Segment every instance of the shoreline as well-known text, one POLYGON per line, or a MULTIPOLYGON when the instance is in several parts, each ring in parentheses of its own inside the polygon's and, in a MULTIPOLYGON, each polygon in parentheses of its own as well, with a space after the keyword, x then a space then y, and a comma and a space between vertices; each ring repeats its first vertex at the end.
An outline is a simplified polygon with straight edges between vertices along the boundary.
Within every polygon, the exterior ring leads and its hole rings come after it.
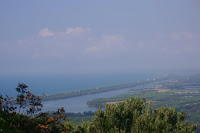
POLYGON ((86 95, 92 94, 96 94, 109 91, 123 89, 127 88, 134 87, 141 85, 143 85, 156 82, 159 81, 166 80, 170 78, 169 76, 165 76, 165 77, 158 78, 145 80, 143 81, 139 81, 130 83, 115 85, 105 87, 101 87, 97 88, 84 90, 80 90, 69 92, 62 93, 49 95, 44 96, 46 95, 41 96, 42 100, 45 101, 61 99, 63 99, 75 97, 86 95))

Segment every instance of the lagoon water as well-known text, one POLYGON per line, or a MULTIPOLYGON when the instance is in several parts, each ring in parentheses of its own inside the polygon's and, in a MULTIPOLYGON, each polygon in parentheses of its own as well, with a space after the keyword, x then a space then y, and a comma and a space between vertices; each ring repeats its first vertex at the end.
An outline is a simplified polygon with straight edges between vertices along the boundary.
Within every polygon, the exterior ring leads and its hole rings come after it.
MULTIPOLYGON (((43 93, 48 94, 52 94, 61 93, 79 90, 90 89, 106 86, 115 85, 132 82, 139 81, 147 79, 157 78, 162 76, 164 75, 158 74, 140 74, 136 73, 138 74, 100 74, 96 75, 92 74, 88 75, 84 74, 80 75, 43 75, 21 76, 7 76, 0 75, 0 92, 4 97, 5 95, 12 96, 16 96, 17 94, 16 90, 14 89, 16 88, 18 83, 24 83, 28 85, 29 86, 28 90, 29 90, 34 94, 38 95, 42 95, 43 93)), ((43 111, 48 111, 55 110, 63 106, 66 110, 68 112, 77 112, 92 111, 96 111, 96 108, 92 108, 87 106, 87 101, 98 98, 103 98, 112 97, 121 94, 127 94, 129 89, 117 90, 106 92, 95 94, 76 97, 65 99, 56 100, 48 101, 43 101, 44 106, 43 111)))
POLYGON ((48 111, 55 111, 61 107, 64 107, 66 112, 73 112, 77 113, 79 112, 90 111, 94 112, 97 111, 97 108, 93 107, 89 107, 87 104, 88 101, 93 100, 99 98, 107 98, 114 97, 118 95, 124 94, 128 94, 130 89, 136 88, 140 88, 145 87, 152 86, 157 83, 151 83, 149 84, 141 85, 134 87, 117 90, 114 90, 106 92, 102 92, 102 93, 86 95, 74 97, 70 98, 54 100, 47 101, 43 101, 43 106, 44 106, 42 110, 43 112, 48 111))

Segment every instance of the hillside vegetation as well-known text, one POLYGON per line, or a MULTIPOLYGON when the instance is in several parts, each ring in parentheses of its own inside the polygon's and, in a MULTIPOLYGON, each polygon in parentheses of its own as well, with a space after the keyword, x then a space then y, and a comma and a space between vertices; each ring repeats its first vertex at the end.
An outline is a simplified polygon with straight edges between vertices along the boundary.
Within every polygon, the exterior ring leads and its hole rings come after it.
POLYGON ((1 96, 0 99, 0 131, 9 133, 16 132, 20 133, 23 132, 33 133, 38 132, 46 132, 53 133, 57 132, 70 133, 68 132, 80 133, 103 132, 101 133, 112 132, 120 133, 141 132, 174 132, 189 133, 196 132, 197 124, 191 124, 188 122, 183 121, 186 115, 186 113, 182 111, 178 113, 175 108, 171 108, 161 107, 156 109, 152 109, 150 104, 145 99, 133 98, 120 102, 116 104, 109 104, 105 106, 105 110, 103 112, 100 107, 99 109, 95 114, 93 121, 82 122, 79 126, 73 127, 73 123, 69 121, 64 113, 63 107, 56 112, 51 115, 47 113, 41 113, 35 116, 33 115, 38 111, 40 111, 42 106, 41 101, 39 97, 32 94, 31 92, 27 91, 27 86, 24 84, 19 84, 19 86, 15 89, 20 93, 15 100, 10 97, 5 98, 1 96), (11 104, 14 100, 15 105, 11 104))
MULTIPOLYGON (((198 123, 199 126, 200 122, 200 75, 194 75, 192 76, 184 76, 180 77, 175 80, 169 82, 165 82, 157 84, 153 87, 149 88, 135 88, 130 90, 129 94, 116 96, 117 97, 96 99, 88 102, 89 107, 90 106, 99 107, 99 106, 103 107, 107 104, 112 104, 124 100, 132 98, 130 97, 145 98, 147 101, 152 102, 152 108, 155 109, 163 106, 169 108, 169 107, 173 107, 180 111, 182 110, 188 113, 186 120, 188 120, 193 123, 198 123)), ((200 133, 200 128, 198 125, 198 130, 200 133)))

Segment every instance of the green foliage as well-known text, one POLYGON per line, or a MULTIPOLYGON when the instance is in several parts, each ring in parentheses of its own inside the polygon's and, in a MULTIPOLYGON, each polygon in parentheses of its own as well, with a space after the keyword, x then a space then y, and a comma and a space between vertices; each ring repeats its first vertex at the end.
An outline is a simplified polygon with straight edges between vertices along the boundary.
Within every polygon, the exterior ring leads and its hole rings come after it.
MULTIPOLYGON (((199 86, 190 86, 191 84, 194 85, 198 85, 200 82, 200 80, 199 75, 198 77, 192 78, 192 77, 188 79, 187 77, 183 79, 178 82, 165 82, 161 83, 163 87, 158 89, 160 90, 164 89, 163 88, 168 90, 168 92, 155 92, 156 88, 135 88, 131 90, 132 94, 131 93, 110 98, 106 98, 96 99, 88 102, 88 105, 91 106, 97 107, 102 106, 100 107, 106 106, 107 102, 111 102, 120 101, 128 99, 132 97, 144 98, 148 100, 153 102, 152 108, 154 109, 158 108, 162 106, 167 107, 173 107, 177 109, 179 111, 183 110, 183 111, 188 113, 185 119, 186 120, 190 121, 192 123, 198 123, 198 125, 200 125, 200 100, 199 95, 200 91, 199 86), (184 86, 184 89, 180 89, 180 87, 174 89, 174 85, 177 86, 177 84, 181 86, 184 86)), ((197 126, 197 131, 200 132, 200 126, 197 126)))
MULTIPOLYGON (((68 133, 72 132, 77 133, 144 133, 142 132, 149 133, 153 132, 156 133, 191 133, 196 132, 197 125, 184 121, 186 115, 183 111, 177 112, 175 108, 171 108, 161 107, 153 110, 151 104, 144 99, 134 98, 127 99, 126 101, 117 102, 116 104, 110 104, 106 105, 104 111, 99 108, 94 117, 93 121, 84 121, 79 125, 75 127, 72 122, 67 122, 63 125, 62 122, 67 120, 64 108, 58 109, 58 111, 51 115, 47 113, 41 113, 36 117, 31 117, 33 113, 37 112, 39 107, 43 107, 41 103, 40 98, 32 94, 28 91, 26 91, 27 86, 24 84, 20 84, 16 90, 20 93, 17 98, 14 102, 17 106, 16 108, 12 103, 13 98, 0 96, 0 132, 12 133, 14 132, 19 133, 24 132, 33 133, 37 132, 60 133, 68 133), (27 113, 21 114, 20 112, 20 109, 25 110, 27 113), (18 106, 19 112, 16 112, 18 106)), ((85 115, 90 116, 91 112, 85 112, 85 115)))
POLYGON ((66 122, 65 124, 64 122, 64 127, 68 130, 66 130, 61 133, 70 133, 74 128, 74 123, 72 122, 66 122))
POLYGON ((29 91, 25 90, 29 87, 28 86, 22 83, 21 85, 20 83, 16 89, 19 93, 19 94, 15 100, 13 97, 8 97, 8 95, 5 99, 3 96, 0 96, 0 132, 12 133, 14 132, 19 133, 24 132, 28 133, 45 132, 51 133, 58 132, 67 131, 71 131, 71 127, 67 125, 64 126, 61 122, 63 120, 67 120, 66 116, 63 113, 65 112, 63 108, 57 110, 59 111, 55 112, 55 116, 49 116, 48 113, 41 113, 36 117, 31 117, 31 115, 41 110, 42 105, 41 103, 41 99, 37 96, 36 96, 29 91), (19 109, 18 113, 16 112, 17 108, 19 109))
POLYGON ((70 121, 74 123, 74 125, 79 125, 84 121, 92 121, 94 117, 94 115, 88 116, 79 116, 69 117, 67 114, 69 121, 70 121))
POLYGON ((178 132, 183 133, 187 132, 188 133, 196 132, 196 129, 197 125, 195 124, 190 124, 187 122, 183 122, 184 119, 186 115, 186 113, 182 112, 178 112, 173 108, 169 108, 161 107, 154 110, 151 109, 151 104, 147 103, 147 101, 143 99, 142 100, 137 98, 132 98, 125 101, 119 102, 121 103, 107 105, 105 106, 105 110, 103 112, 100 107, 97 112, 95 114, 93 121, 89 122, 83 122, 82 124, 75 128, 74 132, 77 133, 87 133, 91 132, 104 133, 116 132, 121 133, 132 133, 130 132, 139 133, 145 132, 149 133, 152 132, 159 133, 163 132, 164 133, 169 133, 169 132, 173 133, 178 132))
POLYGON ((16 113, 18 114, 11 112, 13 113, 9 113, 4 111, 0 111, 0 131, 8 133, 10 133, 17 132, 15 133, 27 132, 31 133, 40 132, 40 128, 38 127, 38 123, 37 119, 36 119, 32 117, 28 117, 27 115, 16 113))
POLYGON ((22 112, 25 113, 25 111, 27 115, 30 115, 35 113, 39 111, 41 111, 41 107, 43 107, 42 103, 41 105, 41 100, 39 96, 36 96, 29 91, 27 91, 28 86, 23 83, 19 83, 17 88, 16 89, 19 94, 18 93, 16 101, 17 103, 15 104, 19 105, 19 111, 20 113, 21 109, 23 109, 22 112))

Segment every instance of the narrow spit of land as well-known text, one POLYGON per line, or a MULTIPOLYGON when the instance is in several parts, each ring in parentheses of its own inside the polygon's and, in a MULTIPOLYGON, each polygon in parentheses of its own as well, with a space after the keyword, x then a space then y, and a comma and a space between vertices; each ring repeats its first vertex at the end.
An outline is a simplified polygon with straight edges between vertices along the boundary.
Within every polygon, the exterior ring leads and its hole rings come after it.
POLYGON ((177 78, 174 78, 174 80, 166 82, 161 82, 157 84, 153 87, 147 87, 130 89, 128 94, 124 94, 112 97, 106 98, 98 98, 87 102, 87 106, 99 108, 101 105, 102 109, 106 104, 114 104, 128 99, 132 97, 136 97, 141 99, 143 98, 150 102, 152 102, 152 108, 158 108, 163 106, 169 108, 169 107, 173 107, 177 109, 179 111, 183 110, 181 111, 187 112, 187 115, 186 120, 188 120, 193 123, 198 123, 199 127, 198 125, 197 132, 199 132, 200 133, 200 74, 196 74, 196 75, 185 76, 181 76, 177 78))
POLYGON ((147 84, 156 82, 164 80, 167 80, 171 78, 168 76, 166 76, 164 77, 154 79, 150 79, 142 81, 138 81, 136 82, 123 84, 110 86, 105 87, 101 87, 92 89, 83 90, 79 90, 71 92, 67 92, 58 94, 48 95, 43 95, 41 98, 45 101, 50 100, 54 100, 68 98, 79 96, 91 94, 95 94, 103 92, 107 92, 108 91, 122 89, 131 87, 135 87, 135 86, 147 84))

